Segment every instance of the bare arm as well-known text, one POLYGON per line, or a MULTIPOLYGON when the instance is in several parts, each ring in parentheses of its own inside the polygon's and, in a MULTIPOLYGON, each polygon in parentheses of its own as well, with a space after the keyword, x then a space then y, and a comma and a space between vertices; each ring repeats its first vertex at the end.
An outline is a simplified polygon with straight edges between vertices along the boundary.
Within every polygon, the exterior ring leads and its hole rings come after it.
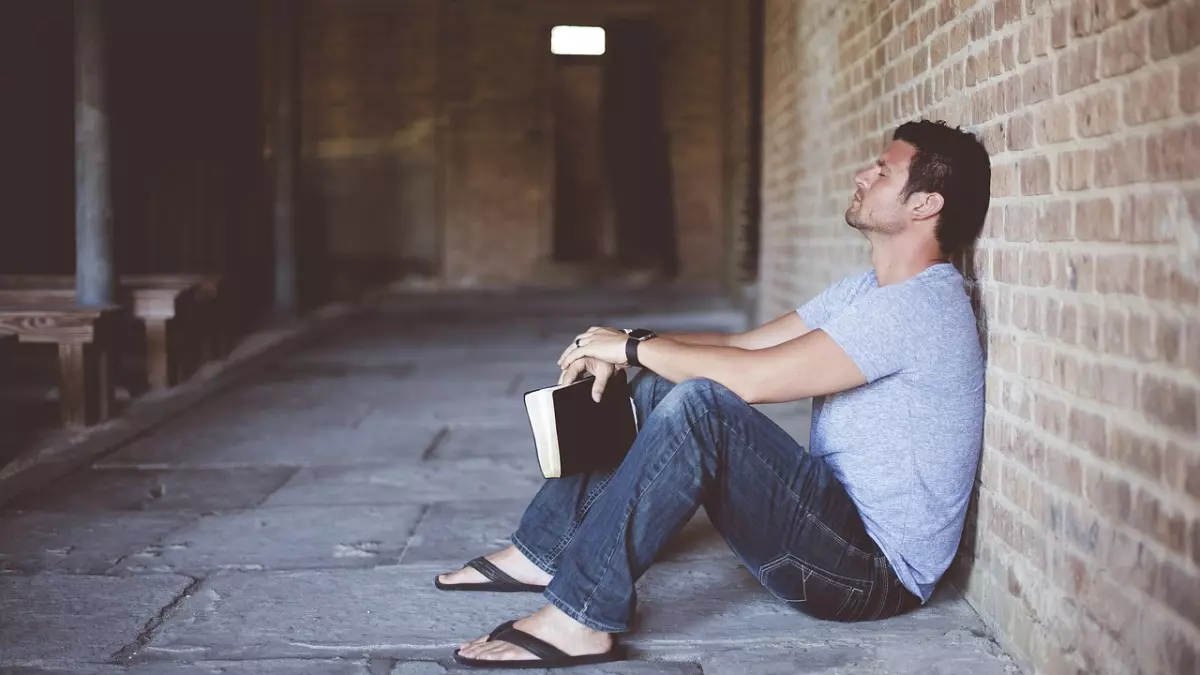
POLYGON ((679 333, 663 333, 661 336, 680 343, 699 346, 732 347, 747 350, 760 350, 778 345, 806 334, 810 330, 796 312, 792 311, 758 327, 742 333, 726 334, 711 332, 679 333))
POLYGON ((693 378, 705 378, 720 382, 749 403, 765 403, 795 400, 834 393, 865 384, 865 377, 848 355, 823 331, 815 330, 783 343, 757 350, 732 347, 705 346, 680 343, 668 338, 647 341, 640 345, 638 358, 644 366, 674 383, 693 378))

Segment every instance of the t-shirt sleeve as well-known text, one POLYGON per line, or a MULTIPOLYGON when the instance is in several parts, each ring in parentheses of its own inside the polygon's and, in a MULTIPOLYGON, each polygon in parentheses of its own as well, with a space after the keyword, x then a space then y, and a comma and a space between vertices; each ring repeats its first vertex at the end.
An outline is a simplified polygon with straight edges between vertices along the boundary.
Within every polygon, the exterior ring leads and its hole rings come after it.
POLYGON ((886 286, 863 295, 821 327, 846 353, 860 369, 869 383, 903 370, 912 362, 916 348, 916 335, 928 318, 929 305, 924 298, 914 297, 910 290, 886 286))
POLYGON ((801 319, 811 331, 819 328, 848 305, 854 297, 856 291, 866 280, 869 272, 844 278, 826 287, 823 291, 796 310, 801 319))

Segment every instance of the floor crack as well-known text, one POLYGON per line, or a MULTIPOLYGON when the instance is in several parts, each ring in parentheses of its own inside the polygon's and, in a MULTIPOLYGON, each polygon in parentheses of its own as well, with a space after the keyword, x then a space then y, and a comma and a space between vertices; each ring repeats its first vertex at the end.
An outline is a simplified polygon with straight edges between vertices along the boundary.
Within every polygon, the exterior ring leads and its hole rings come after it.
POLYGON ((178 612, 186 600, 196 593, 205 579, 193 577, 190 583, 154 617, 148 621, 140 634, 131 642, 111 656, 111 660, 114 664, 121 665, 128 664, 145 646, 149 644, 163 624, 178 612))
POLYGON ((421 461, 428 461, 449 433, 449 427, 442 427, 438 432, 424 451, 421 457, 421 461))
POLYGON ((429 514, 432 508, 432 504, 423 504, 422 510, 407 539, 397 559, 397 565, 402 564, 404 557, 418 531, 421 526, 429 514))

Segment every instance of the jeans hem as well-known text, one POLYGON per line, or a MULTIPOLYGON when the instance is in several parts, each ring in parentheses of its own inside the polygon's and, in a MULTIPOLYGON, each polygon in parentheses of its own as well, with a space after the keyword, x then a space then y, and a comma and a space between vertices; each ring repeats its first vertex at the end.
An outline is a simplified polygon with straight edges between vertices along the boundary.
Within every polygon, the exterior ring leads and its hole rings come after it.
POLYGON ((608 633, 621 633, 626 632, 630 629, 626 627, 615 628, 592 619, 582 612, 577 610, 548 589, 543 592, 543 596, 553 605, 565 614, 577 622, 593 630, 608 633))
POLYGON ((520 541, 515 534, 510 537, 510 543, 527 559, 544 572, 552 576, 557 572, 552 566, 548 565, 542 557, 534 552, 520 541))

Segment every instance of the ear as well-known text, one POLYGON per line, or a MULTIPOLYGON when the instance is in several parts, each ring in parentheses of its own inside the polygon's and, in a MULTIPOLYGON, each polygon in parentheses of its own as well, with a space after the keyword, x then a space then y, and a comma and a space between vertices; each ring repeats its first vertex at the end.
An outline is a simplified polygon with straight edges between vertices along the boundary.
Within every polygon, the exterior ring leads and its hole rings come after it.
POLYGON ((914 219, 919 220, 923 220, 933 218, 939 215, 944 205, 944 199, 942 195, 936 192, 930 193, 919 192, 911 196, 910 205, 914 219))

